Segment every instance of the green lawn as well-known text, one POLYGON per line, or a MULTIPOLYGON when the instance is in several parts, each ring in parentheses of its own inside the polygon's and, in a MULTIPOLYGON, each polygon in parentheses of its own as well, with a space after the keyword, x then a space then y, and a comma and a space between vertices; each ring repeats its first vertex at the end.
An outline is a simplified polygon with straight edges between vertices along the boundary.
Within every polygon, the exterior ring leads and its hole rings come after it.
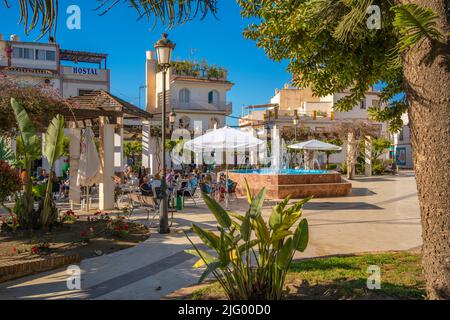
MULTIPOLYGON (((406 252, 370 254, 341 257, 335 257, 312 259, 292 263, 287 280, 288 299, 424 299, 424 281, 422 276, 419 255, 406 252), (381 290, 367 290, 367 268, 371 265, 376 265, 380 267, 381 273, 381 290)), ((192 299, 221 299, 226 298, 217 282, 194 291, 188 298, 192 299)))

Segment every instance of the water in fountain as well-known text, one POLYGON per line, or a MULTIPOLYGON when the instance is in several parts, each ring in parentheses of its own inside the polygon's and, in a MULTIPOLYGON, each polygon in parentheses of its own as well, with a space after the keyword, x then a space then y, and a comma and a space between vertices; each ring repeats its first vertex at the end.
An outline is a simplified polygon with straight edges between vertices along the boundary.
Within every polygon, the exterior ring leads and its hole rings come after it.
POLYGON ((313 169, 315 169, 315 165, 317 164, 317 168, 320 170, 321 169, 320 164, 318 160, 319 159, 314 158, 313 163, 313 169))

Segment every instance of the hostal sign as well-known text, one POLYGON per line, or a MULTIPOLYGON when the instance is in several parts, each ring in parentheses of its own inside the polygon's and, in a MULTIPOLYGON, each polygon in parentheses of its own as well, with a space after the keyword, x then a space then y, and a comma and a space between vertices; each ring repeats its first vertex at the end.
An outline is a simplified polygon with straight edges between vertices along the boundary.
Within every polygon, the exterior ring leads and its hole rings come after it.
POLYGON ((85 75, 98 75, 98 70, 94 68, 78 67, 73 67, 72 70, 74 74, 85 75))

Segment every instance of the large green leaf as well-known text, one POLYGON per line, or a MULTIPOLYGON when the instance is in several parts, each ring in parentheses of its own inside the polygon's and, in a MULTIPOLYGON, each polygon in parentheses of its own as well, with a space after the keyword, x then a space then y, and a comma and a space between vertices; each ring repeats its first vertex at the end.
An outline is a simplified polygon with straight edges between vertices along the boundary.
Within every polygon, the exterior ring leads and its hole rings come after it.
POLYGON ((253 220, 253 228, 255 231, 256 235, 259 240, 265 244, 269 242, 270 237, 270 233, 268 229, 267 225, 261 215, 259 217, 253 220))
POLYGON ((313 197, 314 196, 310 196, 306 198, 305 198, 300 201, 299 201, 293 205, 289 208, 285 210, 285 213, 288 215, 292 214, 299 211, 303 207, 305 203, 309 202, 313 197))
POLYGON ((229 228, 231 226, 232 222, 230 217, 226 211, 213 199, 207 195, 203 193, 203 198, 206 204, 211 211, 214 215, 216 219, 219 224, 220 225, 225 228, 229 228))
POLYGON ((23 106, 17 102, 14 98, 11 98, 11 104, 16 120, 19 130, 19 132, 24 151, 25 156, 29 161, 37 159, 36 155, 40 154, 40 147, 39 139, 36 132, 35 128, 23 106))
POLYGON ((215 261, 208 265, 206 269, 201 276, 198 282, 199 284, 203 282, 208 276, 211 273, 217 269, 221 266, 221 262, 219 261, 215 261))
POLYGON ((251 235, 251 222, 250 211, 247 211, 247 213, 244 220, 243 221, 240 228, 240 232, 243 240, 246 241, 247 241, 250 239, 251 235))
POLYGON ((245 178, 244 178, 246 193, 248 203, 251 204, 252 202, 253 197, 250 190, 247 179, 245 178))
POLYGON ((57 159, 60 158, 63 152, 64 130, 64 116, 58 115, 53 118, 50 124, 47 129, 45 136, 45 155, 51 167, 52 167, 57 159))
POLYGON ((272 230, 276 230, 277 229, 281 226, 282 222, 282 215, 283 213, 281 211, 277 210, 277 206, 272 209, 272 212, 269 219, 269 225, 272 230))
POLYGON ((200 260, 195 263, 193 267, 194 268, 198 268, 202 267, 206 264, 209 264, 217 260, 218 259, 207 252, 203 250, 195 250, 191 249, 193 250, 183 250, 187 253, 196 256, 200 258, 200 260))
POLYGON ((294 240, 294 245, 295 249, 302 252, 306 249, 309 239, 309 232, 308 223, 306 219, 303 219, 299 224, 296 229, 294 233, 293 242, 294 240))
POLYGON ((288 266, 290 261, 291 255, 293 248, 293 243, 292 238, 288 238, 281 248, 279 252, 276 261, 277 268, 281 270, 285 270, 288 266))
POLYGON ((212 232, 207 230, 205 230, 193 224, 192 226, 193 230, 208 247, 215 250, 219 253, 219 237, 212 232))
POLYGON ((280 229, 277 230, 277 231, 273 233, 271 240, 274 246, 275 246, 276 243, 281 240, 292 234, 292 231, 280 229))
POLYGON ((252 200, 249 210, 251 218, 256 218, 261 215, 262 211, 262 207, 264 203, 266 193, 266 189, 265 187, 260 190, 260 191, 252 200))

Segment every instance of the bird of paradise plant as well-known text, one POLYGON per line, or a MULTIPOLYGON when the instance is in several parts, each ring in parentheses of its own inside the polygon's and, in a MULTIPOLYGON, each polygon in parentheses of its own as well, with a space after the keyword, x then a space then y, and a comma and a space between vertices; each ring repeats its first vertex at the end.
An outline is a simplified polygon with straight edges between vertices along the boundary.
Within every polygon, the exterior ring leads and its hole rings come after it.
POLYGON ((255 197, 250 193, 247 182, 245 180, 249 207, 245 215, 238 214, 226 211, 213 199, 203 193, 204 200, 218 222, 218 234, 200 227, 194 224, 192 228, 206 246, 214 252, 202 250, 186 235, 194 249, 185 251, 200 258, 193 268, 207 267, 200 279, 201 284, 211 273, 224 290, 229 299, 253 300, 258 299, 276 300, 284 298, 284 285, 289 267, 296 251, 302 252, 306 249, 309 237, 307 220, 303 219, 296 225, 302 215, 302 206, 311 199, 307 198, 288 207, 290 196, 278 203, 272 210, 268 223, 265 222, 262 216, 262 209, 266 192, 264 187, 255 197))

